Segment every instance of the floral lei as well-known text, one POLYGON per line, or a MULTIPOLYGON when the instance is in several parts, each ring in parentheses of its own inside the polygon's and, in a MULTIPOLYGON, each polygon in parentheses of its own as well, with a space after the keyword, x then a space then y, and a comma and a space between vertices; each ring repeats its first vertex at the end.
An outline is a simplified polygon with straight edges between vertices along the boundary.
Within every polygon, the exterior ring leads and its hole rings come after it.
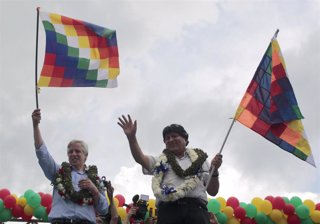
MULTIPOLYGON (((67 162, 62 162, 61 167, 57 172, 54 179, 53 184, 62 198, 70 200, 75 203, 82 205, 93 205, 94 201, 93 196, 90 191, 86 189, 82 189, 79 191, 75 191, 75 190, 72 183, 72 178, 71 173, 72 169, 71 165, 67 162)), ((100 179, 97 174, 97 167, 93 165, 92 166, 86 167, 85 170, 87 174, 89 179, 93 182, 98 189, 100 189, 100 179)))
POLYGON ((183 170, 177 162, 174 154, 168 150, 166 148, 156 162, 155 167, 154 175, 152 179, 152 187, 154 194, 159 200, 164 201, 174 201, 185 196, 189 192, 193 190, 201 182, 197 175, 203 164, 207 158, 207 154, 200 149, 193 149, 187 148, 186 153, 189 157, 192 163, 190 167, 185 170, 183 170), (174 172, 180 177, 184 179, 183 183, 175 188, 164 185, 162 183, 165 174, 169 168, 169 164, 174 172))

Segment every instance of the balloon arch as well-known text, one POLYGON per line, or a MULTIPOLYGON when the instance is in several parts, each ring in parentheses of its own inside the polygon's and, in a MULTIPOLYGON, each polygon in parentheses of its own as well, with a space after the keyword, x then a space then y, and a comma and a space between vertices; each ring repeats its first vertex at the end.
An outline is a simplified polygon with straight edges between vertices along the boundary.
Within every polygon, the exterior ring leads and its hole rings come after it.
MULTIPOLYGON (((219 223, 220 224, 307 224, 320 224, 320 204, 309 199, 303 200, 296 196, 290 198, 277 196, 268 196, 264 198, 255 197, 249 202, 241 202, 235 197, 232 196, 226 199, 222 197, 209 198, 207 206, 209 212, 214 213, 219 223)), ((51 209, 52 198, 51 194, 36 192, 30 189, 25 191, 23 195, 19 196, 12 194, 8 189, 4 188, 0 190, 0 222, 17 221, 23 221, 31 223, 35 220, 41 222, 48 222, 48 214, 51 209)), ((128 211, 130 203, 126 204, 124 195, 116 194, 113 199, 120 217, 124 219, 128 211)), ((156 216, 156 206, 155 199, 150 199, 147 201, 148 207, 148 211, 152 211, 152 215, 147 212, 146 217, 156 216)))

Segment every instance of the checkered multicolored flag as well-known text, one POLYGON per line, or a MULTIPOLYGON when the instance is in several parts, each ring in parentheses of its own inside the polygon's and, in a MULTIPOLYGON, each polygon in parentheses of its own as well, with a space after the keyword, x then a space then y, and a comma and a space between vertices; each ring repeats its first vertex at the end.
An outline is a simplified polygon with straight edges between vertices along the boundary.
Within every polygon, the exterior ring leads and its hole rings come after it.
POLYGON ((250 84, 245 93, 236 112, 235 119, 244 125, 261 135, 281 148, 293 154, 297 157, 315 166, 315 164, 309 143, 308 143, 301 120, 303 117, 301 113, 291 85, 287 76, 286 71, 285 63, 281 53, 280 47, 275 37, 274 37, 268 47, 258 67, 250 84))
POLYGON ((119 73, 119 63, 117 41, 115 31, 86 22, 52 13, 49 13, 40 11, 40 15, 46 34, 46 50, 44 63, 38 83, 38 87, 108 87, 112 88, 117 86, 117 77, 119 73))

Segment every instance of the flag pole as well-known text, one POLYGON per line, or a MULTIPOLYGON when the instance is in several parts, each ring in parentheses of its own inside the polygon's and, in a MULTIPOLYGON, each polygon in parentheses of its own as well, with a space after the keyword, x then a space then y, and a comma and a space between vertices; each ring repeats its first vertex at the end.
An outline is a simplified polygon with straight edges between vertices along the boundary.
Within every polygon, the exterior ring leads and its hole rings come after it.
POLYGON ((37 110, 39 108, 38 99, 38 86, 37 82, 38 78, 38 68, 37 70, 38 64, 38 38, 39 22, 39 13, 40 7, 37 7, 37 17, 36 34, 36 44, 35 61, 35 88, 36 102, 36 106, 37 110))
MULTIPOLYGON (((232 122, 229 128, 224 140, 220 149, 219 154, 221 154, 225 144, 227 140, 233 126, 236 120, 235 118, 232 118, 232 122)), ((215 168, 216 167, 212 166, 209 176, 208 180, 205 187, 207 189, 211 180, 213 173, 215 169, 215 168)))
POLYGON ((277 29, 272 39, 276 39, 279 32, 279 29, 277 29))

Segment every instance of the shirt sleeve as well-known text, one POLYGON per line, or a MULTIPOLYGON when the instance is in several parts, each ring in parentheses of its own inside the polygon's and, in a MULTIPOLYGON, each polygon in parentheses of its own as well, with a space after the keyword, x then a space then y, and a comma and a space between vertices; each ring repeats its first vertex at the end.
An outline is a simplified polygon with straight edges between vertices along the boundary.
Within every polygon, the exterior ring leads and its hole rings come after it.
POLYGON ((149 165, 149 169, 147 169, 143 167, 142 166, 142 171, 144 175, 153 175, 153 173, 155 166, 156 162, 156 158, 152 156, 148 156, 148 160, 149 164, 147 165, 149 165))
POLYGON ((51 181, 53 181, 54 176, 56 172, 59 168, 59 166, 52 157, 48 151, 47 148, 45 144, 43 144, 38 148, 40 149, 36 149, 36 153, 38 160, 38 162, 44 173, 47 178, 51 181))
POLYGON ((98 213, 102 215, 106 215, 108 212, 109 205, 105 195, 104 194, 100 192, 100 197, 98 203, 95 208, 97 209, 98 213))

